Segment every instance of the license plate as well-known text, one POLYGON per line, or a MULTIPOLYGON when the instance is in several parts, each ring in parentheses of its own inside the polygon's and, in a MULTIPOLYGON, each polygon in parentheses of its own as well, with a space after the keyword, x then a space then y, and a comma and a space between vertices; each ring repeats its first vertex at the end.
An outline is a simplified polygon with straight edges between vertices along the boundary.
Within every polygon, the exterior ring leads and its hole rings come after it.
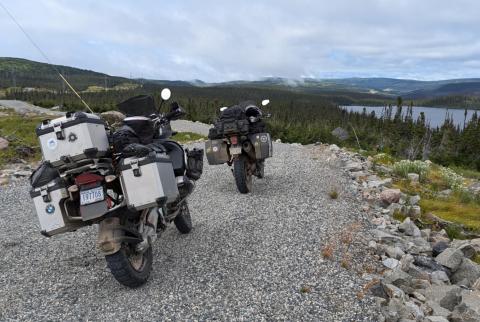
POLYGON ((230 147, 230 154, 235 155, 237 154, 241 154, 242 150, 242 148, 240 147, 230 147))
POLYGON ((104 200, 104 191, 102 186, 96 188, 82 191, 80 191, 80 203, 81 205, 85 205, 93 203, 104 200))

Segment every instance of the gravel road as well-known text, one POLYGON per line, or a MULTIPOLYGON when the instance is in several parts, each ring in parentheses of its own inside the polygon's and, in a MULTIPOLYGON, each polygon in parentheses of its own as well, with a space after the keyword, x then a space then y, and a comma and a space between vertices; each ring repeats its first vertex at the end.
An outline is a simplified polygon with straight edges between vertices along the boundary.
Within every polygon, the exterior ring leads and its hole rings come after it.
POLYGON ((233 177, 227 166, 210 166, 205 162, 204 174, 190 199, 190 206, 195 228, 189 235, 180 235, 172 225, 154 245, 154 264, 149 283, 138 289, 132 290, 119 285, 110 274, 103 258, 95 249, 96 227, 89 227, 76 232, 48 238, 41 237, 36 216, 28 194, 28 183, 21 181, 0 189, 0 245, 2 252, 0 259, 0 320, 266 320, 365 321, 375 321, 377 314, 373 300, 368 296, 361 299, 357 296, 366 282, 359 274, 359 269, 364 263, 367 253, 364 246, 354 240, 348 249, 352 267, 346 270, 340 263, 342 258, 341 245, 335 248, 332 259, 322 259, 322 250, 333 241, 341 244, 341 233, 352 229, 351 223, 365 223, 359 202, 346 190, 348 183, 339 167, 327 165, 321 154, 312 157, 312 148, 286 144, 274 144, 274 157, 266 161, 266 179, 254 181, 254 192, 243 196, 236 191, 233 177), (341 193, 337 200, 331 200, 327 193, 335 186, 341 193))

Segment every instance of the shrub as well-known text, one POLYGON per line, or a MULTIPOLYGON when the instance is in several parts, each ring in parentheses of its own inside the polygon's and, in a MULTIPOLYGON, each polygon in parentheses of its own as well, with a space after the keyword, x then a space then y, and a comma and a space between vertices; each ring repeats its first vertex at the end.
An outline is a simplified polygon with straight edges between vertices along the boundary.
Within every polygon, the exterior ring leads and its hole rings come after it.
POLYGON ((447 186, 453 190, 458 191, 463 190, 464 188, 463 184, 464 178, 453 171, 452 169, 444 167, 440 167, 440 174, 442 179, 443 179, 447 186))
POLYGON ((430 165, 426 162, 418 160, 413 161, 407 160, 403 160, 394 163, 392 169, 394 173, 402 177, 407 178, 409 173, 416 173, 420 176, 420 180, 425 179, 430 169, 430 165))

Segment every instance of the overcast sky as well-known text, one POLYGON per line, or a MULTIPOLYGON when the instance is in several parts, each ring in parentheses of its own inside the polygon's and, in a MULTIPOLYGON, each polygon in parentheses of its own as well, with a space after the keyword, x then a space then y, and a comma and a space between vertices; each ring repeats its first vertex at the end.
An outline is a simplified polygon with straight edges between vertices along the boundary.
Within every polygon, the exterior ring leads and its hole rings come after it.
MULTIPOLYGON (((34 0, 28 1, 0 0, 11 12, 54 63, 94 70, 114 75, 152 78, 156 79, 220 81, 243 79, 252 80, 270 76, 294 78, 309 77, 323 78, 344 77, 385 77, 425 79, 480 77, 480 0, 359 0, 223 1, 144 1, 34 0)), ((40 61, 45 61, 0 7, 0 56, 20 57, 40 61)))

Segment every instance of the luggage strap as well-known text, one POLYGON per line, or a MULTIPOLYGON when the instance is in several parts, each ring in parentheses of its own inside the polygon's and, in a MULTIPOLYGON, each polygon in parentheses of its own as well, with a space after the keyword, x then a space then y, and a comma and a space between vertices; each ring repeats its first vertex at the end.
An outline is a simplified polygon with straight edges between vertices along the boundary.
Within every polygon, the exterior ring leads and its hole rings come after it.
POLYGON ((47 187, 42 187, 40 190, 40 194, 44 202, 48 202, 52 200, 51 199, 47 189, 47 187))

